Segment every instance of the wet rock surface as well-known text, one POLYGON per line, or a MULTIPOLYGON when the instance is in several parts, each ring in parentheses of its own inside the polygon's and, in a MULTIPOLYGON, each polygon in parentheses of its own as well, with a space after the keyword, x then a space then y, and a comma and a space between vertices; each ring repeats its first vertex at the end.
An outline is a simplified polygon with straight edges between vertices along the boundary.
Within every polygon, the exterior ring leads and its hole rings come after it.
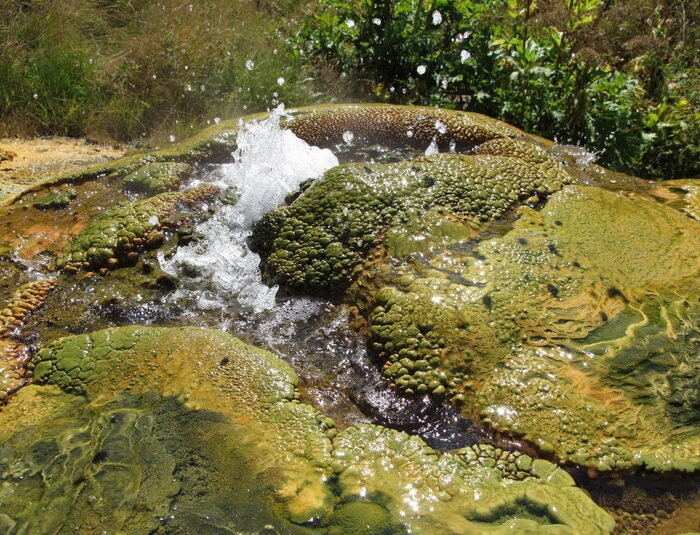
POLYGON ((481 524, 496 533, 547 526, 571 533, 606 533, 614 524, 608 515, 594 505, 565 472, 548 462, 486 446, 466 448, 441 455, 416 437, 366 423, 337 434, 333 422, 308 405, 296 402, 296 376, 289 366, 270 353, 248 346, 220 331, 185 328, 162 329, 131 326, 60 339, 40 351, 33 363, 34 385, 21 390, 2 413, 7 426, 2 432, 4 447, 0 463, 3 474, 3 522, 12 529, 49 532, 72 525, 84 529, 108 524, 132 532, 149 532, 158 527, 165 515, 178 528, 192 531, 199 521, 201 527, 222 523, 234 529, 250 529, 249 520, 274 523, 285 533, 296 524, 315 523, 321 531, 368 532, 439 529, 443 533, 479 532, 481 524), (232 477, 251 482, 247 492, 258 492, 261 503, 269 502, 269 510, 248 511, 240 521, 228 510, 216 510, 216 501, 231 498, 224 486, 232 477), (173 425, 187 428, 192 447, 200 448, 200 480, 174 477, 183 470, 182 445, 162 429, 173 425), (199 351, 197 360, 185 358, 194 346, 199 351), (175 496, 181 505, 176 511, 170 508, 175 496))
POLYGON ((483 116, 428 108, 350 105, 293 110, 286 116, 272 114, 270 130, 256 117, 222 123, 166 150, 128 157, 80 173, 38 179, 0 210, 0 301, 9 303, 1 344, 22 348, 21 379, 8 390, 0 416, 0 525, 5 532, 94 532, 112 528, 132 533, 600 533, 667 533, 700 529, 696 507, 699 430, 698 412, 700 225, 695 217, 695 181, 647 182, 607 172, 570 151, 483 116), (305 141, 333 149, 339 160, 275 129, 278 121, 305 141), (262 254, 267 286, 248 241, 253 232, 254 249, 262 254), (287 195, 287 205, 264 215, 287 195))
POLYGON ((625 469, 640 465, 651 470, 696 470, 700 459, 696 378, 699 347, 697 278, 700 229, 696 222, 649 199, 628 197, 589 187, 569 186, 554 195, 540 212, 525 208, 511 230, 501 238, 484 241, 468 252, 453 246, 424 252, 420 263, 413 258, 379 271, 384 275, 374 282, 367 314, 375 346, 388 360, 383 372, 397 387, 409 392, 429 392, 453 397, 464 409, 499 430, 526 439, 559 458, 600 470, 625 469))

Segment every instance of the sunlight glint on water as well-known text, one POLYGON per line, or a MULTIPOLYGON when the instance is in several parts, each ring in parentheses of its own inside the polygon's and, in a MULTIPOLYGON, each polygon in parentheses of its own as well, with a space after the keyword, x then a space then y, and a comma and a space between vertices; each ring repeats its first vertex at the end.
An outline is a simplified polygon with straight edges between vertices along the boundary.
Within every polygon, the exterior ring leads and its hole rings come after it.
POLYGON ((287 194, 296 190, 301 182, 322 175, 324 171, 338 164, 337 158, 328 150, 310 146, 292 133, 279 127, 279 120, 285 114, 280 106, 267 120, 241 125, 237 140, 238 149, 233 153, 234 163, 222 165, 213 181, 223 189, 236 188, 239 199, 235 204, 222 206, 211 218, 198 226, 195 232, 203 238, 181 248, 168 260, 159 254, 159 260, 163 269, 183 282, 177 296, 194 297, 201 308, 224 308, 234 299, 243 307, 258 312, 273 308, 277 288, 264 285, 261 281, 259 266, 260 257, 248 249, 246 240, 250 237, 254 223, 266 213, 281 204, 287 194))

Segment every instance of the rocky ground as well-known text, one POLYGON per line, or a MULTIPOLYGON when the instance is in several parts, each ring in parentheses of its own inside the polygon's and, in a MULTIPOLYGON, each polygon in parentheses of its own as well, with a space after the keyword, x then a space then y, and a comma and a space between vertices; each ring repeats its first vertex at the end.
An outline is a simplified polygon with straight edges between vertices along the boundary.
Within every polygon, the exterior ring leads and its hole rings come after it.
POLYGON ((0 190, 13 188, 23 185, 29 185, 36 181, 37 177, 67 173, 91 165, 99 164, 122 156, 126 151, 126 147, 117 145, 102 145, 92 140, 81 138, 55 137, 43 137, 34 139, 12 138, 0 138, 0 190))

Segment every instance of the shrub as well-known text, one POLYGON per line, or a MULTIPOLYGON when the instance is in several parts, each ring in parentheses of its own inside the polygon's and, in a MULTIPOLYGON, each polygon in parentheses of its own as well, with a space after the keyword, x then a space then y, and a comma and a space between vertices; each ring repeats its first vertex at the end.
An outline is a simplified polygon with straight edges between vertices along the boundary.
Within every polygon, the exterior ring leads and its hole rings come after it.
POLYGON ((436 105, 468 109, 498 117, 526 130, 562 142, 582 145, 598 154, 601 162, 615 169, 650 176, 674 176, 697 173, 697 102, 689 100, 679 108, 681 100, 669 101, 664 90, 669 73, 657 64, 689 47, 688 28, 653 0, 543 0, 536 4, 530 0, 464 0, 453 2, 442 0, 323 0, 295 37, 295 46, 314 62, 320 59, 362 81, 365 95, 392 102, 436 105), (673 119, 652 124, 654 109, 673 119), (663 155, 681 150, 684 154, 677 162, 669 162, 663 155), (684 38, 672 51, 668 46, 684 27, 684 38))

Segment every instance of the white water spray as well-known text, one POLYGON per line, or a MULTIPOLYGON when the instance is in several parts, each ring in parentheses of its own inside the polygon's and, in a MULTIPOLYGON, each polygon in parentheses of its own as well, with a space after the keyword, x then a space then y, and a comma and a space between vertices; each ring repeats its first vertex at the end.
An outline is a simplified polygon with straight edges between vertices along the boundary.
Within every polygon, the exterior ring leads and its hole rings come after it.
POLYGON ((321 176, 327 169, 338 165, 338 159, 328 150, 310 146, 292 133, 279 127, 279 119, 285 115, 281 105, 267 120, 240 125, 237 141, 237 150, 233 153, 234 163, 222 165, 214 183, 224 189, 234 187, 240 199, 234 205, 224 205, 209 219, 196 227, 196 233, 203 237, 194 243, 181 248, 167 260, 159 253, 160 264, 167 273, 177 276, 183 286, 175 295, 196 298, 201 309, 224 308, 234 299, 243 307, 259 313, 274 306, 277 287, 268 287, 261 282, 260 257, 248 249, 246 242, 252 232, 253 225, 266 213, 281 204, 287 194, 296 190, 303 181, 321 176), (191 276, 192 284, 187 285, 187 276, 191 276))

